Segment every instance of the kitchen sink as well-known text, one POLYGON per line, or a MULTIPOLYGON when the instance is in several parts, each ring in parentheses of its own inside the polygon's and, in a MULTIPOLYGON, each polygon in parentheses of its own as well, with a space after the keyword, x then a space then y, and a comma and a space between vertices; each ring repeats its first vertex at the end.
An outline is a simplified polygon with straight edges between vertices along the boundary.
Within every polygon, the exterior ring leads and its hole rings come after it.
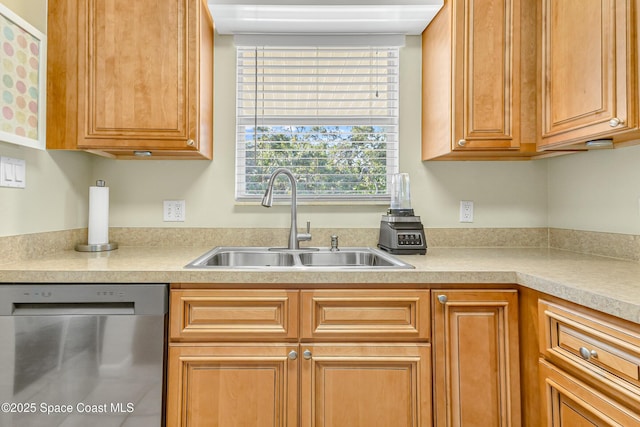
POLYGON ((201 267, 255 267, 290 266, 294 266, 294 258, 292 254, 280 252, 276 252, 265 250, 258 250, 254 251, 242 249, 239 250, 229 249, 218 251, 205 258, 198 266, 201 267))
POLYGON ((392 255, 377 249, 368 247, 352 248, 343 248, 333 251, 328 248, 314 248, 293 250, 263 247, 216 247, 189 263, 185 268, 218 269, 222 268, 245 269, 300 269, 317 268, 326 269, 330 268, 339 269, 364 268, 381 269, 400 268, 405 269, 414 267, 400 260, 392 255))
POLYGON ((352 249, 354 250, 343 250, 332 252, 328 251, 324 251, 300 253, 299 256, 301 263, 306 266, 329 267, 334 266, 338 267, 345 266, 389 267, 397 266, 398 260, 385 255, 384 257, 379 254, 366 249, 362 250, 352 249))

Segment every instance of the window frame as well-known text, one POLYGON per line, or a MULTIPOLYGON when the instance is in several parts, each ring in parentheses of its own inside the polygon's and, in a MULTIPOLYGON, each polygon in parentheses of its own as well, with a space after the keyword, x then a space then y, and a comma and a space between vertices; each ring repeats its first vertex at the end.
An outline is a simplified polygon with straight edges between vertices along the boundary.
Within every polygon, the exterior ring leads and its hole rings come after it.
MULTIPOLYGON (((385 141, 371 140, 372 145, 382 142, 385 146, 384 167, 384 191, 374 194, 312 194, 298 188, 298 199, 303 203, 370 204, 387 204, 390 200, 390 176, 399 171, 399 103, 400 87, 399 77, 400 66, 400 47, 376 46, 378 47, 331 47, 329 51, 340 49, 353 52, 377 52, 391 52, 391 56, 382 58, 382 62, 387 61, 382 83, 377 82, 375 86, 382 86, 385 90, 389 90, 390 96, 384 100, 384 114, 390 114, 377 119, 366 116, 360 117, 358 122, 347 125, 342 117, 330 124, 327 117, 323 117, 319 126, 330 128, 362 126, 385 127, 385 141)), ((254 143, 258 143, 256 129, 266 122, 259 120, 258 103, 259 83, 253 83, 255 94, 253 100, 254 119, 253 126, 249 125, 248 115, 241 112, 246 109, 245 104, 252 104, 241 97, 248 92, 241 89, 246 85, 243 72, 246 68, 242 56, 249 49, 254 49, 258 58, 258 51, 273 50, 280 51, 284 49, 305 50, 311 49, 324 53, 324 47, 314 46, 278 47, 250 46, 238 46, 236 58, 236 126, 235 149, 236 156, 235 175, 235 198, 237 202, 253 202, 261 200, 262 194, 247 194, 247 174, 248 162, 246 154, 247 130, 253 128, 254 143)), ((275 192, 275 199, 288 197, 288 183, 283 183, 283 189, 275 192)), ((274 128, 295 125, 297 118, 280 123, 268 121, 274 128)), ((274 164, 269 171, 261 175, 265 185, 272 170, 283 166, 274 164)), ((259 66, 258 59, 253 59, 255 69, 254 82, 258 82, 259 66)), ((364 74, 379 77, 377 68, 373 74, 370 69, 364 74)), ((296 177, 300 178, 294 168, 290 168, 296 177)), ((306 123, 310 129, 312 123, 306 123)))

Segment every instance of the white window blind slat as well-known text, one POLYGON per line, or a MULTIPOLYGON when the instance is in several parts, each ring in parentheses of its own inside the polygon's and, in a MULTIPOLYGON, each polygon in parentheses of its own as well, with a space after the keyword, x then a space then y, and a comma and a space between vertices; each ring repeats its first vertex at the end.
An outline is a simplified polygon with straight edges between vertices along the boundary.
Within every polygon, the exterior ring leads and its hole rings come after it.
MULTIPOLYGON (((262 196, 271 173, 276 167, 288 167, 298 178, 298 195, 300 199, 331 200, 389 200, 389 176, 398 171, 398 48, 377 47, 367 48, 296 48, 239 47, 237 53, 236 199, 241 200, 259 200, 262 196)), ((275 195, 291 193, 288 182, 278 180, 275 195)))

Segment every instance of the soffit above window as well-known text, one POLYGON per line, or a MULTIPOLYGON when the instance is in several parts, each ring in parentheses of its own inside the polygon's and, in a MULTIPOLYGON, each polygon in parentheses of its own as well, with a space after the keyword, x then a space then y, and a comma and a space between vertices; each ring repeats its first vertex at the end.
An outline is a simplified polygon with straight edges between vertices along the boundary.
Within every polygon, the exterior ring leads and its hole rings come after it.
POLYGON ((208 0, 209 5, 217 32, 221 34, 392 34, 417 35, 421 33, 443 5, 443 0, 351 0, 347 1, 329 0, 208 0))

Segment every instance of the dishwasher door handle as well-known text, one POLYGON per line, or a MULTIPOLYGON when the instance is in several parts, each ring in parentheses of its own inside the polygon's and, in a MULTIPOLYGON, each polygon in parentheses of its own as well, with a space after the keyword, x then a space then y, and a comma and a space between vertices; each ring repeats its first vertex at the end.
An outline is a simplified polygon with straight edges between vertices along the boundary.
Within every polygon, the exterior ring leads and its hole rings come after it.
POLYGON ((125 302, 121 303, 13 303, 12 316, 52 316, 85 315, 135 315, 135 306, 133 302, 125 302))

